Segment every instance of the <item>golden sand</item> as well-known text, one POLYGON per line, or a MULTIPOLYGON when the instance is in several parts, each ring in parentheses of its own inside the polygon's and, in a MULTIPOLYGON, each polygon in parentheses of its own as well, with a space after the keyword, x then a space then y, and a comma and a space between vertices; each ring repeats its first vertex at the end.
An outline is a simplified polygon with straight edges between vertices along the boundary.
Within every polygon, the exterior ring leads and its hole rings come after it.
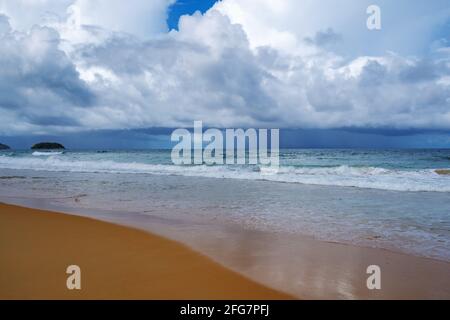
POLYGON ((0 204, 0 299, 291 299, 292 297, 256 283, 215 263, 208 258, 176 242, 141 231, 87 218, 0 204), (69 265, 78 265, 81 269, 81 290, 68 290, 66 284, 67 277, 66 270, 69 265))

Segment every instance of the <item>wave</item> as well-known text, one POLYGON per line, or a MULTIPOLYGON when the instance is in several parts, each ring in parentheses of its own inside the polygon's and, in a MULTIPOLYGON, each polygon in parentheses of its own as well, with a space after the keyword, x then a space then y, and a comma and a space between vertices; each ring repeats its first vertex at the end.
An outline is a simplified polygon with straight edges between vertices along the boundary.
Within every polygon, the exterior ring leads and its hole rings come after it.
POLYGON ((40 152, 36 151, 31 154, 34 156, 49 156, 60 155, 64 153, 62 152, 49 152, 51 151, 45 152, 40 152))
POLYGON ((354 167, 350 166, 324 167, 305 167, 283 166, 279 168, 247 166, 209 166, 205 165, 193 166, 181 166, 158 164, 150 164, 135 162, 118 162, 110 160, 73 160, 56 157, 40 158, 0 156, 0 168, 9 169, 68 172, 101 173, 119 173, 169 175, 216 178, 255 180, 318 185, 352 187, 399 191, 409 191, 450 192, 450 184, 449 177, 437 174, 434 169, 406 170, 389 169, 377 167, 354 167))

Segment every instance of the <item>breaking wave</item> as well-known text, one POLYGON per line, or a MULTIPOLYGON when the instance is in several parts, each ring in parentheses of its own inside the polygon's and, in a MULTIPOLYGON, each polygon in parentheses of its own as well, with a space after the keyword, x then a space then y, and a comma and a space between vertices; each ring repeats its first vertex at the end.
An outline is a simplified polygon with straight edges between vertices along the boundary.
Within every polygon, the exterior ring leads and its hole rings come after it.
POLYGON ((404 170, 375 167, 338 166, 332 167, 311 167, 283 166, 279 168, 250 166, 179 166, 164 164, 151 164, 136 162, 118 162, 110 160, 77 160, 61 157, 13 157, 4 155, 0 157, 0 168, 9 169, 68 172, 101 173, 119 173, 142 174, 173 175, 199 177, 256 180, 260 180, 290 183, 296 183, 316 185, 355 187, 399 191, 419 191, 450 192, 450 178, 446 176, 441 176, 431 169, 404 170))
POLYGON ((49 156, 60 155, 64 153, 62 152, 40 152, 36 151, 31 154, 34 156, 49 156))

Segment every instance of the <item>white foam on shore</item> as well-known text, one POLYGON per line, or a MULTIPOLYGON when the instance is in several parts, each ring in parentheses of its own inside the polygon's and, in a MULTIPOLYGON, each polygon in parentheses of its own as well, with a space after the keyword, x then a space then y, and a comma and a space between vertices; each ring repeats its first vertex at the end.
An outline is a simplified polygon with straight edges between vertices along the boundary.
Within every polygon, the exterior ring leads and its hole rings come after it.
POLYGON ((49 156, 60 155, 64 153, 62 152, 49 152, 51 151, 45 152, 40 152, 36 151, 31 154, 34 156, 49 156))
POLYGON ((274 181, 278 182, 333 186, 368 188, 397 191, 417 191, 440 192, 450 192, 450 180, 448 176, 441 176, 432 169, 408 170, 397 170, 373 167, 352 167, 348 166, 326 167, 300 167, 286 166, 279 169, 235 166, 182 166, 155 164, 150 164, 135 162, 117 162, 110 160, 74 160, 58 157, 20 157, 0 156, 0 168, 9 169, 68 172, 103 173, 117 173, 173 175, 200 177, 274 181))

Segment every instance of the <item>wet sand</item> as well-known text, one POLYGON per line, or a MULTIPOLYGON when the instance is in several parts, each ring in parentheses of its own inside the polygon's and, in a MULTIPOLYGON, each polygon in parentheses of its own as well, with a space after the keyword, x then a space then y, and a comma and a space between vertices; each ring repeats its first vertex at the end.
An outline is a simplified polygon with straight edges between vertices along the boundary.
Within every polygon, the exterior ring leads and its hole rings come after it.
MULTIPOLYGON (((214 262, 194 252, 187 250, 212 264, 214 268, 224 266, 226 271, 232 270, 245 278, 270 288, 285 292, 293 297, 305 299, 450 299, 450 263, 448 262, 380 249, 320 241, 312 238, 294 234, 284 234, 246 229, 241 226, 188 219, 183 219, 177 215, 172 216, 167 212, 156 212, 152 214, 134 214, 50 205, 47 199, 17 199, 9 198, 8 202, 23 206, 59 212, 64 214, 51 214, 51 221, 55 221, 55 215, 75 219, 70 215, 83 216, 96 219, 88 221, 91 228, 96 229, 93 223, 103 225, 99 220, 144 231, 143 236, 149 237, 153 234, 158 239, 172 239, 195 250, 211 258, 214 262), (366 272, 368 265, 378 265, 381 269, 381 290, 369 290, 365 284, 369 276, 366 272)), ((223 292, 220 286, 215 288, 220 292, 203 291, 209 296, 202 296, 202 289, 193 293, 181 292, 173 283, 166 291, 161 283, 157 289, 159 297, 168 299, 179 298, 267 298, 250 288, 243 291, 223 292)), ((103 254, 124 245, 124 254, 128 245, 128 236, 120 236, 121 240, 126 239, 97 251, 96 255, 101 258, 102 267, 113 258, 116 262, 122 258, 103 254)), ((6 215, 0 209, 0 232, 6 229, 11 239, 18 238, 17 233, 10 227, 20 223, 11 221, 3 225, 6 215)), ((42 211, 12 207, 28 216, 20 218, 27 225, 42 215, 42 211), (33 212, 35 213, 32 218, 27 217, 33 212)), ((150 246, 141 252, 150 260, 160 259, 150 246)), ((103 279, 92 279, 92 283, 103 284, 108 274, 103 275, 98 269, 94 275, 103 279)), ((4 266, 0 264, 0 299, 2 295, 2 281, 11 283, 9 278, 2 278, 4 266)), ((132 272, 138 272, 138 276, 130 276, 139 285, 139 280, 147 271, 137 268, 132 272)), ((122 295, 117 291, 117 297, 134 298, 143 297, 130 291, 122 295)), ((89 243, 98 241, 95 237, 100 236, 92 230, 91 238, 85 241, 84 246, 89 247, 89 243)), ((4 261, 3 254, 4 235, 0 235, 0 261, 4 261)), ((26 257, 22 255, 22 261, 18 264, 21 269, 28 263, 26 257)), ((175 272, 179 272, 180 279, 185 280, 184 267, 175 272)), ((14 274, 16 269, 12 262, 7 273, 14 274)), ((9 246, 10 254, 17 255, 13 246, 9 246)), ((66 274, 60 274, 61 282, 66 279, 66 274)), ((65 247, 78 246, 69 242, 65 247)), ((42 234, 42 232, 28 231, 32 234, 42 234)), ((210 266, 201 271, 209 273, 210 266)), ((32 250, 34 243, 25 248, 32 250)), ((140 284, 144 288, 150 281, 140 284)), ((155 298, 154 294, 143 298, 155 298)), ((114 228, 126 229, 113 224, 114 228)), ((55 256, 50 252, 47 259, 55 256)), ((73 293, 65 297, 73 298, 73 293)), ((121 287, 115 282, 115 288, 121 287)), ((11 206, 0 206, 1 209, 11 206)), ((67 226, 69 231, 74 227, 67 226)), ((164 267, 164 261, 159 267, 164 267)), ((120 274, 126 280, 126 275, 120 274)))
POLYGON ((253 280, 303 299, 450 299, 450 266, 449 262, 381 249, 338 243, 321 241, 307 236, 245 229, 238 225, 212 224, 192 220, 188 221, 180 219, 172 220, 162 216, 129 215, 112 217, 108 214, 100 218, 114 220, 121 224, 139 227, 186 244, 210 257, 226 267, 236 271, 253 280), (368 290, 367 285, 367 268, 373 264, 381 268, 381 290, 368 290))
POLYGON ((181 244, 150 233, 87 218, 8 205, 0 204, 0 299, 291 299, 292 297, 252 281, 218 264, 181 244), (69 265, 78 265, 81 269, 81 290, 68 290, 66 286, 67 277, 66 270, 69 265))

